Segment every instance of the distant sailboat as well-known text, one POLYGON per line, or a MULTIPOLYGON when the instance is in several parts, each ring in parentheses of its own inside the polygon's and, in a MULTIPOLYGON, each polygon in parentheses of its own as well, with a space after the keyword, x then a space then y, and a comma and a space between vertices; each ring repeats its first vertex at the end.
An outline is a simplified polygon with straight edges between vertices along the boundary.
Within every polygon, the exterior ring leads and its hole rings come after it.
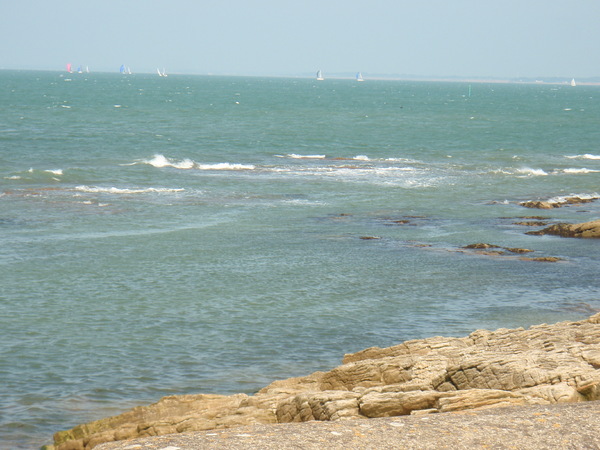
POLYGON ((364 81, 363 77, 361 73, 362 72, 358 72, 356 75, 356 81, 360 82, 364 81))
POLYGON ((130 74, 132 73, 129 67, 127 67, 123 65, 122 64, 119 70, 121 74, 130 74))
POLYGON ((66 71, 69 73, 72 73, 72 65, 71 63, 67 63, 66 67, 66 71))
POLYGON ((125 66, 123 65, 121 65, 119 70, 121 74, 125 74, 125 66))
POLYGON ((316 80, 321 81, 325 80, 324 79, 323 74, 322 76, 322 71, 320 70, 318 70, 316 76, 316 80))
POLYGON ((576 86, 576 83, 574 77, 571 81, 570 85, 574 87, 576 86))
POLYGON ((83 73, 82 67, 80 65, 77 70, 77 72, 81 74, 82 73, 83 73))
POLYGON ((157 72, 160 77, 167 77, 168 75, 166 73, 166 69, 165 71, 164 67, 162 73, 157 67, 157 72))

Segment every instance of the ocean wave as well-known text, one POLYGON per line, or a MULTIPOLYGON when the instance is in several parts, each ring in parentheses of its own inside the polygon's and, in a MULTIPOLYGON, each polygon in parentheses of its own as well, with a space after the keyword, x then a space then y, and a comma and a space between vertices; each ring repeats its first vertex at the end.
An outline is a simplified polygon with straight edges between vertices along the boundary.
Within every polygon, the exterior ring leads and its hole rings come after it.
POLYGON ((15 172, 10 175, 5 176, 4 179, 11 180, 39 181, 46 181, 50 180, 57 181, 61 181, 59 177, 64 175, 63 169, 46 169, 48 170, 30 168, 30 169, 19 172, 15 172))
POLYGON ((142 161, 142 162, 150 165, 157 168, 169 167, 173 167, 179 169, 190 169, 194 168, 195 163, 189 159, 184 159, 180 161, 174 161, 162 155, 158 154, 151 159, 142 161))
POLYGON ((256 166, 249 164, 236 164, 226 163, 204 164, 198 164, 194 167, 200 170, 254 170, 256 166))
POLYGON ((579 155, 565 156, 565 158, 572 159, 583 159, 596 160, 600 160, 600 155, 586 154, 582 154, 584 155, 579 155))
POLYGON ((194 169, 201 170, 251 170, 255 169, 255 166, 250 164, 226 163, 202 164, 187 158, 182 160, 176 160, 168 158, 160 154, 156 154, 152 159, 140 161, 141 163, 150 165, 157 168, 171 167, 184 170, 194 169))
POLYGON ((546 201, 549 203, 553 203, 562 204, 567 203, 568 200, 575 198, 585 200, 594 200, 600 198, 600 194, 596 192, 594 193, 585 193, 573 194, 562 196, 558 196, 550 198, 546 201))
POLYGON ((568 168, 560 171, 560 173, 571 174, 582 174, 595 173, 600 172, 600 170, 596 170, 584 168, 568 168))
POLYGON ((311 155, 307 155, 291 154, 288 154, 284 155, 276 155, 274 156, 282 158, 303 159, 325 159, 327 155, 317 155, 319 154, 311 155))
POLYGON ((131 194, 154 193, 166 193, 181 192, 186 189, 180 188, 127 188, 107 187, 87 186, 83 185, 81 186, 77 186, 73 189, 80 192, 93 193, 121 194, 131 194))
POLYGON ((517 173, 520 174, 527 176, 546 176, 549 174, 548 173, 541 169, 525 168, 521 168, 516 170, 517 173))

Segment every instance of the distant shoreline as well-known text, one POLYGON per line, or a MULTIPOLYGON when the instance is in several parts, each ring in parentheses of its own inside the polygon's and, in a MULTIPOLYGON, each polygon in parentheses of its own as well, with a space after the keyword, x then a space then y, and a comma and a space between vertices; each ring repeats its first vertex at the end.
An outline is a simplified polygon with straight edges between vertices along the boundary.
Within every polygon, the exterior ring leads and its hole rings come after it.
MULTIPOLYGON (((521 84, 544 85, 559 85, 570 86, 571 78, 566 77, 512 78, 482 77, 455 77, 441 76, 395 75, 376 74, 370 75, 366 72, 363 73, 365 81, 397 81, 430 82, 469 83, 496 84, 521 84)), ((310 79, 315 77, 312 73, 298 74, 252 74, 202 73, 168 72, 174 76, 202 76, 213 77, 264 78, 310 79)), ((111 74, 122 75, 116 70, 112 71, 102 70, 85 73, 69 73, 61 69, 20 69, 0 68, 0 72, 52 72, 73 75, 111 74)), ((600 77, 584 77, 579 79, 575 78, 578 86, 600 86, 600 77)), ((346 73, 335 73, 326 76, 324 81, 331 80, 355 80, 354 74, 346 73)), ((156 75, 155 71, 138 71, 131 75, 156 75)))

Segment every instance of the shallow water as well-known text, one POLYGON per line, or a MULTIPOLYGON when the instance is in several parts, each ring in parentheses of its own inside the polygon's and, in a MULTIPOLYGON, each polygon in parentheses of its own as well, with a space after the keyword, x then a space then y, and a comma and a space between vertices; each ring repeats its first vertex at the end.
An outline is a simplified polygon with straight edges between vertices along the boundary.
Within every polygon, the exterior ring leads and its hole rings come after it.
POLYGON ((514 327, 586 317, 600 308, 598 242, 525 235, 532 228, 514 224, 520 217, 541 215, 553 221, 581 222, 600 218, 600 202, 543 211, 521 208, 519 201, 572 195, 599 196, 600 167, 598 87, 576 86, 473 84, 470 98, 467 84, 416 82, 241 78, 99 74, 70 74, 4 71, 1 77, 0 160, 0 368, 4 394, 0 397, 0 442, 8 448, 31 448, 50 442, 53 432, 155 401, 167 394, 253 392, 274 380, 338 366, 344 353, 435 335, 460 336, 479 328, 514 327), (517 256, 478 256, 459 248, 477 242, 533 249, 532 256, 559 256, 559 263, 524 262, 517 256))

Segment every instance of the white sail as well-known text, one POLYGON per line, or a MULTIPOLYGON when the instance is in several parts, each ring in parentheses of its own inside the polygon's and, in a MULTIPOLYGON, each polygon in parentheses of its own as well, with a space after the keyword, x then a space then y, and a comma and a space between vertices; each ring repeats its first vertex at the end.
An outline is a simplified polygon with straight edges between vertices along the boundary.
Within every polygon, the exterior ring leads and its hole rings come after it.
POLYGON ((576 83, 574 77, 571 81, 571 86, 576 86, 576 83))
POLYGON ((320 70, 317 71, 316 79, 319 81, 325 80, 324 79, 324 78, 322 74, 322 71, 320 70))
POLYGON ((360 82, 364 81, 363 77, 361 73, 362 72, 358 72, 356 75, 356 81, 360 82))

